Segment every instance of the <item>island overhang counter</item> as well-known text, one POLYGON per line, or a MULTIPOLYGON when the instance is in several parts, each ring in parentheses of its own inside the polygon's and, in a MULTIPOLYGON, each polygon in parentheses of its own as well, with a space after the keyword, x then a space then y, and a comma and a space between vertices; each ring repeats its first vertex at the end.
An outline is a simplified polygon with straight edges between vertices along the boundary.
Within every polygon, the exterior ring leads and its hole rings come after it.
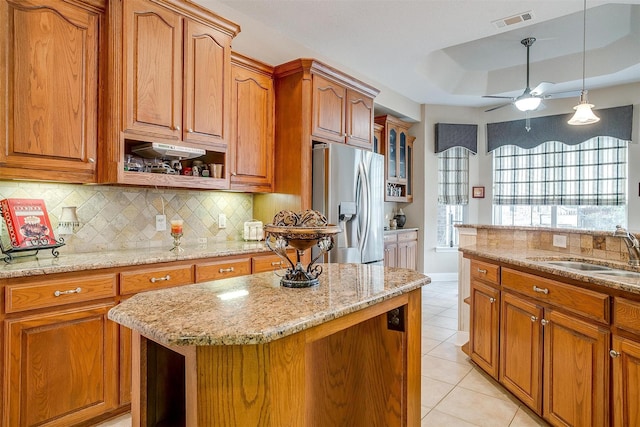
POLYGON ((108 313, 110 319, 133 330, 132 425, 241 426, 313 426, 336 425, 363 426, 419 426, 420 419, 421 287, 431 281, 428 277, 411 270, 359 264, 324 264, 319 286, 301 289, 282 287, 278 276, 271 272, 142 293, 122 302, 108 313))

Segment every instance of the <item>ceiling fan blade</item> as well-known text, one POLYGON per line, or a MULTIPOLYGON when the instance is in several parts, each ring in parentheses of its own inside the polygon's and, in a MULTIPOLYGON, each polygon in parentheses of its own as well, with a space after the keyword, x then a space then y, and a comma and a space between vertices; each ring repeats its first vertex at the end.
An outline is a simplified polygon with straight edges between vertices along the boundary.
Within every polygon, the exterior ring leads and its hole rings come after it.
POLYGON ((511 105, 511 103, 506 103, 508 104, 504 104, 488 109, 484 111, 486 112, 490 112, 504 107, 507 106, 511 105))
POLYGON ((481 97, 485 98, 488 98, 503 99, 515 100, 515 98, 514 97, 504 96, 495 96, 488 95, 484 96, 481 97))
POLYGON ((553 87, 554 83, 548 82, 542 82, 530 91, 531 95, 538 96, 543 94, 552 87, 553 87))
POLYGON ((567 91, 563 92, 551 93, 544 95, 544 99, 548 99, 551 98, 556 99, 574 97, 580 97, 580 96, 582 92, 581 90, 577 90, 573 91, 567 91))

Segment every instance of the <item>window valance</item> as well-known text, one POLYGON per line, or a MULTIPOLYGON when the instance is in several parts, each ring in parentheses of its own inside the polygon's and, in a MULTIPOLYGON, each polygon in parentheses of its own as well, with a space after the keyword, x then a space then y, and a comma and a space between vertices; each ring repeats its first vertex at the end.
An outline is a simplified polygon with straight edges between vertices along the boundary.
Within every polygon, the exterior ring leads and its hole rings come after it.
POLYGON ((477 153, 477 125, 471 124, 457 124, 437 123, 435 126, 435 153, 440 153, 450 148, 457 147, 463 147, 475 154, 477 153))
POLYGON ((487 124, 487 137, 488 151, 490 152, 501 146, 514 145, 526 149, 530 149, 549 141, 558 141, 568 145, 576 145, 595 137, 606 136, 617 138, 624 141, 631 141, 631 137, 633 113, 633 105, 595 110, 601 120, 597 123, 584 126, 572 126, 567 123, 573 113, 540 117, 530 119, 531 130, 527 132, 525 128, 525 120, 519 120, 487 124))

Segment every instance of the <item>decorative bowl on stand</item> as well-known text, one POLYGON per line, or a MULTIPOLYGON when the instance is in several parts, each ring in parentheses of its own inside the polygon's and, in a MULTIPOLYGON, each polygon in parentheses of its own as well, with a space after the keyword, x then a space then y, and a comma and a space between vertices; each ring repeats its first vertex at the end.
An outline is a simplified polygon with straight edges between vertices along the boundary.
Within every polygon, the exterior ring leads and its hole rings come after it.
POLYGON ((289 266, 281 280, 281 286, 296 288, 302 288, 314 286, 319 283, 319 277, 322 272, 322 267, 313 264, 334 247, 334 235, 341 231, 338 226, 328 224, 325 216, 316 211, 309 210, 299 214, 289 211, 282 211, 274 217, 274 224, 265 225, 264 230, 266 235, 265 244, 282 259, 289 266), (301 261, 305 250, 317 245, 319 252, 305 268, 301 261), (295 263, 288 257, 286 251, 289 246, 296 250, 296 259, 295 263))

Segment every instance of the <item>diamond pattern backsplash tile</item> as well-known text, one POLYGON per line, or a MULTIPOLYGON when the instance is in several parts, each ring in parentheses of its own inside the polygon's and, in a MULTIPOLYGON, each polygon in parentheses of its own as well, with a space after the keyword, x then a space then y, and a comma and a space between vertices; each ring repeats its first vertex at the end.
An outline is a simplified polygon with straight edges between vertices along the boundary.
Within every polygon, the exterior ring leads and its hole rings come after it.
POLYGON ((171 246, 172 239, 169 233, 169 221, 173 219, 184 219, 183 245, 195 245, 200 243, 198 239, 206 237, 207 243, 232 240, 241 240, 244 222, 253 219, 253 195, 218 191, 202 191, 109 186, 85 186, 81 185, 0 181, 0 198, 25 198, 44 199, 55 234, 58 238, 57 227, 62 208, 66 206, 76 206, 80 224, 73 235, 64 235, 66 252, 93 252, 107 250, 128 249, 171 246), (167 231, 157 232, 155 226, 155 217, 164 212, 167 222, 167 231), (221 212, 227 217, 226 228, 218 229, 218 216, 221 212))

